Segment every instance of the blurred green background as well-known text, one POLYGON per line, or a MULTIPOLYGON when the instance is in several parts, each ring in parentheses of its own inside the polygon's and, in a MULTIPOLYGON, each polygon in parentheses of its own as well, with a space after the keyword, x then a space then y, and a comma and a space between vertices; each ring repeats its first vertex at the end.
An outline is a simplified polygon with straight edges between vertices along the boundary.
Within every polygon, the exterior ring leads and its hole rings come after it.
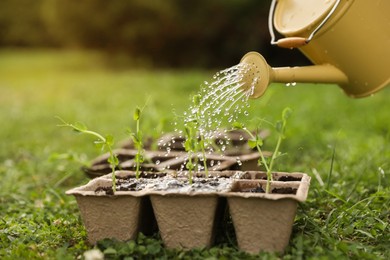
POLYGON ((15 47, 32 48, 51 48, 92 49, 102 51, 105 55, 107 64, 114 66, 131 66, 175 68, 225 68, 237 64, 246 52, 255 50, 263 54, 269 63, 274 66, 291 65, 303 65, 308 63, 307 59, 296 50, 285 50, 271 46, 267 23, 270 0, 265 1, 249 0, 202 0, 194 1, 172 0, 132 0, 128 1, 86 0, 0 0, 0 47, 5 48, 15 47))

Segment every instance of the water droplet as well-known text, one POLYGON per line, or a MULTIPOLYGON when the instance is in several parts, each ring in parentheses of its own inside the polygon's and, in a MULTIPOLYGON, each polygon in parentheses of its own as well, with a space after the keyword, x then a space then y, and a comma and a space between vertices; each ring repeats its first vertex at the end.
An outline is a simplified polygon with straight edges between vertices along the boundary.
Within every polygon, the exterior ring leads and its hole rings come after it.
POLYGON ((242 164, 242 163, 239 157, 237 157, 236 160, 237 163, 240 167, 242 164))

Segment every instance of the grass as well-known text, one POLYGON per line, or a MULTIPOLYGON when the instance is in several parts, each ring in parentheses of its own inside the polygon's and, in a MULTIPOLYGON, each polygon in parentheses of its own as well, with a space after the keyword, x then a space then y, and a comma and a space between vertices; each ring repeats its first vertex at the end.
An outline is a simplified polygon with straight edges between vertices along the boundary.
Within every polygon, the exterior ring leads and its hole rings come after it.
MULTIPOLYGON (((93 248, 86 243, 86 235, 74 198, 63 195, 65 190, 89 181, 79 169, 80 164, 73 160, 51 160, 53 154, 69 153, 86 162, 99 154, 88 138, 78 137, 56 126, 55 116, 60 116, 70 122, 79 121, 100 132, 114 135, 118 141, 126 138, 125 129, 133 124, 132 113, 136 106, 142 106, 150 95, 148 106, 144 113, 143 128, 148 135, 159 135, 161 130, 169 131, 176 127, 169 123, 173 117, 173 108, 179 113, 188 107, 190 93, 196 93, 202 81, 211 79, 213 72, 205 71, 183 71, 128 69, 114 70, 105 66, 99 53, 84 53, 73 51, 28 51, 4 50, 0 53, 0 147, 0 259, 73 259, 82 257, 84 252, 93 248)), ((390 149, 390 89, 386 89, 368 98, 355 100, 347 97, 335 86, 321 86, 307 84, 288 88, 282 85, 273 85, 263 98, 251 101, 250 125, 256 125, 256 116, 272 121, 278 119, 284 107, 290 107, 294 111, 287 129, 287 137, 280 151, 288 153, 275 166, 277 170, 307 172, 313 179, 307 202, 300 205, 290 244, 284 256, 265 254, 250 256, 237 250, 235 244, 226 237, 216 248, 187 251, 165 250, 158 237, 140 237, 135 241, 123 242, 101 241, 97 247, 110 259, 117 259, 129 256, 142 259, 158 258, 163 259, 236 259, 255 258, 274 259, 389 259, 390 237, 389 227, 390 205, 389 191, 390 149)))

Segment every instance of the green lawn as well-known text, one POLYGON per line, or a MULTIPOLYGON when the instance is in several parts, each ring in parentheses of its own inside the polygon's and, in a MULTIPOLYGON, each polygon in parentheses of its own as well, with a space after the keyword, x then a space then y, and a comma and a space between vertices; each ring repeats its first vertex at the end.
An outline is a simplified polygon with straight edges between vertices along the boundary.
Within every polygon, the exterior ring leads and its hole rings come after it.
MULTIPOLYGON (((74 161, 50 159, 53 154, 71 153, 85 161, 92 159, 100 153, 91 143, 91 139, 76 135, 65 129, 57 127, 55 116, 60 116, 70 122, 81 121, 90 128, 100 132, 113 134, 118 142, 126 138, 125 129, 133 126, 132 113, 136 105, 141 106, 149 99, 142 125, 144 132, 150 135, 158 135, 161 127, 166 131, 172 130, 173 109, 179 114, 187 108, 190 94, 197 92, 203 80, 209 80, 215 71, 184 71, 125 69, 113 69, 105 66, 102 57, 96 53, 84 53, 72 51, 30 51, 2 50, 0 54, 0 179, 0 259, 27 259, 42 258, 75 259, 91 248, 86 242, 86 235, 74 198, 63 194, 68 189, 89 181, 79 169, 80 163, 74 161)), ((306 84, 293 87, 273 84, 263 98, 251 101, 251 119, 246 123, 253 128, 257 117, 273 121, 278 119, 283 108, 289 106, 294 112, 287 127, 287 138, 280 149, 288 154, 276 166, 277 170, 306 172, 313 178, 307 202, 300 205, 291 240, 283 259, 347 259, 390 259, 390 234, 389 230, 390 202, 389 194, 390 154, 390 87, 368 98, 355 100, 345 96, 337 86, 315 85, 306 84)), ((143 258, 224 259, 242 259, 250 256, 237 250, 230 237, 224 237, 220 246, 207 250, 195 250, 187 252, 163 250, 160 239, 140 237, 138 241, 125 243, 103 242, 98 246, 109 258, 120 258, 126 255, 143 258)), ((278 258, 274 255, 263 254, 254 257, 278 258)))

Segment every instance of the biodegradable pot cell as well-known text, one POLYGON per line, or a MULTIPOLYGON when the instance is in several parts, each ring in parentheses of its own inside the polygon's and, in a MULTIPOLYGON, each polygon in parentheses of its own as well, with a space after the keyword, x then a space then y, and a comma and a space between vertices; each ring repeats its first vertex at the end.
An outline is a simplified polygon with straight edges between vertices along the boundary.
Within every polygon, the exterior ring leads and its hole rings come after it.
MULTIPOLYGON (((293 173, 283 172, 275 172, 271 174, 274 181, 283 182, 300 182, 305 174, 297 172, 293 173)), ((250 171, 242 171, 240 175, 239 176, 240 179, 261 180, 267 180, 267 177, 266 172, 260 171, 253 171, 248 170, 250 171)))
MULTIPOLYGON (((258 193, 258 191, 265 190, 266 184, 266 180, 257 180, 251 179, 235 181, 231 191, 225 194, 235 230, 238 245, 241 250, 251 253, 258 253, 259 251, 276 252, 283 252, 289 241, 296 212, 298 202, 302 202, 306 200, 310 182, 310 177, 305 174, 299 173, 283 173, 279 175, 275 174, 274 179, 281 178, 286 181, 278 181, 276 180, 271 183, 271 193, 258 193), (287 177, 291 177, 294 180, 289 182, 287 177)), ((261 173, 258 177, 264 177, 266 173, 261 173)))
POLYGON ((195 177, 192 185, 188 184, 188 179, 181 178, 177 179, 175 185, 169 184, 172 189, 167 189, 160 191, 149 191, 150 198, 164 245, 168 248, 176 248, 187 249, 208 247, 212 246, 214 239, 217 225, 221 223, 226 207, 226 201, 224 197, 220 197, 219 194, 229 191, 236 172, 231 171, 227 172, 209 172, 210 178, 204 178, 204 173, 197 173, 195 177), (176 186, 178 182, 184 186, 176 186))
POLYGON ((181 248, 185 249, 209 247, 212 245, 214 237, 215 217, 219 200, 217 195, 197 194, 190 195, 184 194, 173 194, 159 195, 155 194, 150 196, 152 204, 157 221, 159 230, 165 246, 168 248, 181 248))
POLYGON ((116 239, 122 241, 136 238, 138 232, 146 232, 153 226, 153 215, 151 209, 150 202, 142 191, 118 191, 113 195, 107 195, 102 191, 97 191, 100 189, 110 188, 112 184, 110 174, 92 180, 86 185, 72 189, 66 192, 67 195, 72 195, 76 198, 81 215, 82 220, 86 229, 89 243, 93 244, 102 239, 107 238, 116 239))

